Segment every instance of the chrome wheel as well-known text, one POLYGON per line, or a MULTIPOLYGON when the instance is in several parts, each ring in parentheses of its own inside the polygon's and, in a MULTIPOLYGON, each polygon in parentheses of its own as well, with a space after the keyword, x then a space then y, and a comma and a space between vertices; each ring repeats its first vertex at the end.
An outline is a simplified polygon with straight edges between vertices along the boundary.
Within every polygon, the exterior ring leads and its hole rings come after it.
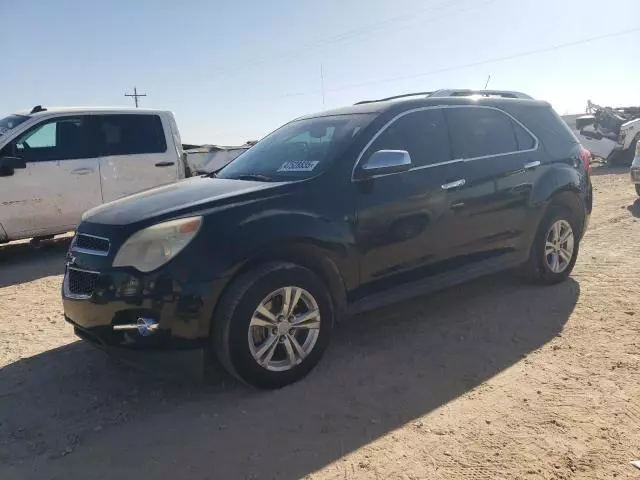
POLYGON ((313 296, 307 291, 299 287, 287 286, 272 292, 264 298, 254 312, 249 325, 248 336, 249 347, 252 355, 256 362, 264 368, 271 371, 286 371, 301 363, 312 351, 319 336, 321 321, 319 307, 313 296))
POLYGON ((570 224, 565 220, 557 220, 551 227, 547 233, 545 247, 545 260, 548 267, 553 273, 561 273, 567 269, 573 257, 575 245, 575 241, 573 231, 570 224))

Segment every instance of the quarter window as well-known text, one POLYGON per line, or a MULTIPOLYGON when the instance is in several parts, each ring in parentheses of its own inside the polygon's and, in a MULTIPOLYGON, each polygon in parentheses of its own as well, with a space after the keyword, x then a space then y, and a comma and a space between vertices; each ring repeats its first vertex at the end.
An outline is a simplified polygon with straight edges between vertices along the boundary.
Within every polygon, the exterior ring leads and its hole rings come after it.
POLYGON ((486 108, 472 107, 468 108, 463 107, 448 109, 446 113, 452 138, 453 152, 455 158, 471 158, 503 154, 533 148, 535 141, 523 128, 514 123, 510 117, 496 110, 486 108))
POLYGON ((410 113, 401 117, 386 128, 367 150, 364 159, 380 150, 404 150, 410 153, 413 167, 424 166, 451 160, 451 150, 446 121, 442 109, 431 109, 410 113))
POLYGON ((118 115, 102 115, 96 116, 97 124, 98 140, 101 147, 101 154, 105 156, 118 155, 164 153, 167 149, 164 132, 161 120, 158 115, 130 114, 120 114, 118 115))

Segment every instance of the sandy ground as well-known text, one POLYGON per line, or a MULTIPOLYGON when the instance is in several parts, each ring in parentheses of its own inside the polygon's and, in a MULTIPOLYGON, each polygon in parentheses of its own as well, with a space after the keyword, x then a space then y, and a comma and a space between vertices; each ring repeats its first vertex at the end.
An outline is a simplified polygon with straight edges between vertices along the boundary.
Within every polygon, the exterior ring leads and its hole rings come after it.
POLYGON ((505 273, 359 317, 338 328, 332 347, 319 367, 304 381, 276 392, 254 391, 228 380, 203 384, 190 379, 171 362, 132 368, 76 340, 69 326, 63 322, 59 293, 66 240, 47 251, 34 251, 21 244, 0 249, 0 479, 273 479, 391 479, 579 479, 640 478, 640 472, 628 464, 640 456, 640 206, 625 171, 602 168, 595 172, 595 212, 572 279, 552 288, 524 286, 505 273))

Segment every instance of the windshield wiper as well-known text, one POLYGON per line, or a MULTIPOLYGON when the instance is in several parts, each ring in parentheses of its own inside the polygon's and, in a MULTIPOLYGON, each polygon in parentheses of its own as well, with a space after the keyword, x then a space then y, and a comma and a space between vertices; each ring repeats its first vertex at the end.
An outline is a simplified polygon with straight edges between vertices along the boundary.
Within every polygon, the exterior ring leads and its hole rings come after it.
POLYGON ((239 176, 231 178, 229 179, 242 180, 252 180, 264 182, 270 182, 274 180, 272 178, 262 174, 256 174, 251 173, 249 174, 239 175, 239 176))

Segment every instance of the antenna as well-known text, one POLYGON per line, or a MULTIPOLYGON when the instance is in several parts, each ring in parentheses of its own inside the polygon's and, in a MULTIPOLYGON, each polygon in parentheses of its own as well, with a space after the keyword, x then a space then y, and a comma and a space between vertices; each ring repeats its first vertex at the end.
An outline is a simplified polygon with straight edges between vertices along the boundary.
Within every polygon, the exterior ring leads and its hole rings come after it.
POLYGON ((486 90, 490 81, 491 77, 491 75, 489 74, 484 87, 484 90, 486 90))

